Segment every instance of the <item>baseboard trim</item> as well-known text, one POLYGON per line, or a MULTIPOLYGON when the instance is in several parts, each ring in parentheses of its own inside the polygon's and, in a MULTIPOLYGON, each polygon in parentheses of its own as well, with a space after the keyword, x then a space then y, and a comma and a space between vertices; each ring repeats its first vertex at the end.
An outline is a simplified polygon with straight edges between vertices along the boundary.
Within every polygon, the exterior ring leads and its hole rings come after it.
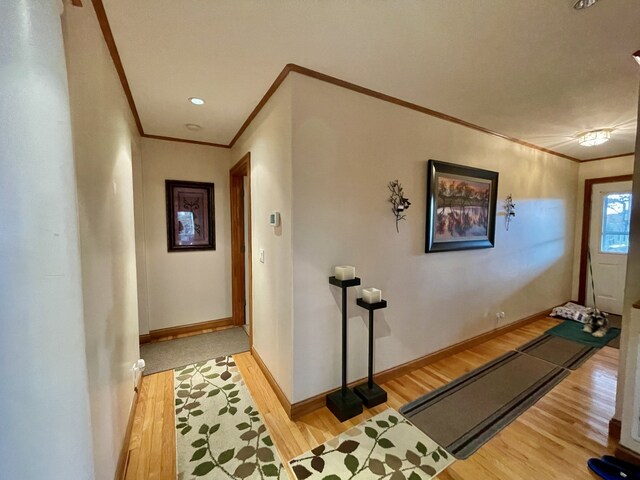
POLYGON ((160 329, 152 330, 147 334, 143 334, 139 336, 139 343, 142 344, 158 341, 164 338, 182 335, 202 333, 207 330, 216 330, 228 327, 233 325, 233 319, 230 317, 225 318, 197 323, 160 329))
POLYGON ((620 441, 621 437, 621 421, 615 418, 611 418, 609 422, 608 431, 609 437, 618 441, 620 441))
MULTIPOLYGON (((547 317, 553 309, 548 309, 502 327, 461 342, 411 361, 375 374, 373 379, 380 384, 387 382, 414 370, 418 369, 447 357, 476 346, 489 340, 522 327, 537 320, 547 317)), ((295 420, 324 406, 326 401, 325 396, 336 389, 333 389, 292 405, 283 403, 283 407, 288 414, 290 419, 295 420)), ((366 379, 362 378, 348 384, 352 388, 366 379)))
POLYGON ((615 452, 615 457, 616 457, 622 460, 636 465, 640 465, 640 455, 632 450, 622 445, 617 445, 615 452))
POLYGON ((134 395, 130 411, 126 430, 123 442, 119 456, 115 476, 115 480, 125 480, 129 458, 129 446, 137 405, 139 399, 143 376, 141 374, 134 390, 134 395))
POLYGON ((253 346, 251 346, 250 351, 258 366, 264 375, 267 381, 271 387, 279 401, 282 406, 290 419, 292 418, 291 411, 291 405, 286 396, 264 362, 259 355, 253 346))

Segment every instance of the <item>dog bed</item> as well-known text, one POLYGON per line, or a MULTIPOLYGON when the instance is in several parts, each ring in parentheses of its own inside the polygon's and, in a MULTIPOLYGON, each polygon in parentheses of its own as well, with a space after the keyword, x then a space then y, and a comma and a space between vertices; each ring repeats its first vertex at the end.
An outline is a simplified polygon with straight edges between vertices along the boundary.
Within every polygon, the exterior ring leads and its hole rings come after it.
POLYGON ((587 323, 589 320, 593 312, 593 308, 584 306, 571 302, 567 302, 565 305, 556 307, 551 312, 550 316, 554 317, 558 317, 583 323, 587 323))

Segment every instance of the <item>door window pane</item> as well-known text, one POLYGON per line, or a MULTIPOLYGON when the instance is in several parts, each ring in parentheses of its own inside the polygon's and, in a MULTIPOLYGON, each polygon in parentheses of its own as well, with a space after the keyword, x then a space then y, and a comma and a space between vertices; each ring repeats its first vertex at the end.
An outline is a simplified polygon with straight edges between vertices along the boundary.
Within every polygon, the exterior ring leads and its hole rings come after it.
POLYGON ((628 253, 631 198, 631 193, 611 193, 604 196, 603 201, 603 215, 601 245, 601 253, 620 253, 624 254, 628 253))

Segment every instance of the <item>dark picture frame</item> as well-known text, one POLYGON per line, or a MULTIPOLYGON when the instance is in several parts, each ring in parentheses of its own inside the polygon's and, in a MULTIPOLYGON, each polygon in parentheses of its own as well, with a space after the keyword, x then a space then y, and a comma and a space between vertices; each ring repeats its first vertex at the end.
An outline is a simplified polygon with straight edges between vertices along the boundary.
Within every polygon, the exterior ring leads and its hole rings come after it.
POLYGON ((426 253, 487 248, 493 248, 495 241, 496 208, 498 181, 498 172, 463 166, 435 160, 429 160, 428 165, 427 180, 426 253))
POLYGON ((211 250, 216 250, 215 233, 214 185, 210 183, 174 180, 165 180, 166 194, 167 229, 168 252, 184 251, 211 250))

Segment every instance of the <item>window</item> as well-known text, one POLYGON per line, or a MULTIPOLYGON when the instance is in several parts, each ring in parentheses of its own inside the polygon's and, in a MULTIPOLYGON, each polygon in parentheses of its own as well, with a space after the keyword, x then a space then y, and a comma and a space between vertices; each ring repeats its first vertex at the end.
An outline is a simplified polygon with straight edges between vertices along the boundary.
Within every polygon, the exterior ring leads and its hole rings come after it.
POLYGON ((603 201, 603 214, 601 244, 601 253, 617 253, 624 254, 628 253, 629 239, 630 213, 631 203, 631 193, 609 193, 604 196, 603 201))

